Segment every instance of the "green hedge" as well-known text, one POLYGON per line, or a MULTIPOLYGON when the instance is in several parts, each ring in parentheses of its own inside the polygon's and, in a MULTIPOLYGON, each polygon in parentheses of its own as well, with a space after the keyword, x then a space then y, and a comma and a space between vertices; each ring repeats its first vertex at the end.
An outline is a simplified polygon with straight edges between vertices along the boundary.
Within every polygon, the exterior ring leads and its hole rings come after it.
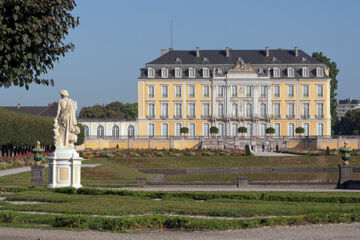
MULTIPOLYGON (((38 140, 43 145, 47 146, 54 144, 53 123, 53 118, 19 113, 0 108, 0 146, 4 145, 19 146, 34 146, 38 140)), ((84 141, 84 127, 79 123, 80 133, 76 145, 81 145, 84 141)))
POLYGON ((194 231, 203 230, 222 230, 243 229, 270 226, 300 225, 307 224, 341 223, 360 222, 360 213, 344 214, 315 214, 285 217, 270 217, 272 218, 261 217, 249 219, 235 219, 231 220, 217 219, 207 219, 173 216, 152 216, 130 217, 109 218, 107 217, 94 217, 82 215, 61 215, 57 216, 45 214, 41 215, 10 212, 0 212, 0 223, 15 224, 50 224, 54 227, 78 229, 90 229, 104 231, 104 230, 111 231, 122 232, 126 230, 166 229, 194 231))

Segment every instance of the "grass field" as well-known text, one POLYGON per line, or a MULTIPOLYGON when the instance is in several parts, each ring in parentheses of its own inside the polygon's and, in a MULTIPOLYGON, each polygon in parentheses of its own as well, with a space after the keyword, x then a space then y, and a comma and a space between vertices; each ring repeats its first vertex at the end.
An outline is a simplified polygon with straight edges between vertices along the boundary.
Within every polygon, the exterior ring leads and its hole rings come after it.
MULTIPOLYGON (((339 156, 306 156, 284 157, 256 157, 252 156, 246 157, 220 156, 205 157, 203 156, 187 156, 185 157, 162 157, 147 159, 149 158, 122 158, 112 159, 100 158, 84 161, 85 164, 90 163, 98 163, 103 165, 95 168, 82 168, 82 184, 85 186, 95 186, 120 187, 130 183, 134 183, 137 177, 146 177, 150 183, 157 175, 152 174, 145 174, 138 171, 139 168, 148 169, 160 168, 173 169, 198 168, 222 168, 237 167, 241 168, 256 167, 336 167, 341 161, 339 156)), ((338 177, 338 173, 247 173, 240 176, 247 176, 250 181, 329 181, 336 182, 338 177)), ((184 182, 201 181, 205 182, 218 181, 235 181, 238 175, 236 174, 191 174, 189 175, 165 175, 164 180, 172 182, 184 182)), ((10 176, 0 177, 0 186, 10 185, 19 186, 30 186, 30 172, 10 176)), ((360 166, 360 156, 353 156, 350 163, 355 167, 360 166)), ((47 169, 45 169, 45 176, 47 180, 47 169)), ((360 177, 360 174, 355 174, 354 177, 360 177)))

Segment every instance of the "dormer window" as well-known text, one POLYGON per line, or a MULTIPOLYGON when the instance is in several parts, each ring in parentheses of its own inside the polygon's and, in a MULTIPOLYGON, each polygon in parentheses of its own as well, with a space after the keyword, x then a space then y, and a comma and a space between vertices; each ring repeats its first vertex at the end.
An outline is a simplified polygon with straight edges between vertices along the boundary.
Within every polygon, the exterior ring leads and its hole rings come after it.
POLYGON ((193 68, 189 68, 188 72, 189 70, 189 78, 195 78, 195 69, 193 68))
POLYGON ((207 68, 203 68, 202 73, 203 71, 203 78, 208 78, 210 74, 209 71, 209 69, 207 68))
POLYGON ((287 69, 287 76, 293 78, 294 76, 294 69, 290 67, 288 68, 287 69))
POLYGON ((153 68, 149 68, 147 69, 148 77, 149 78, 154 78, 155 76, 155 70, 153 68))
POLYGON ((273 77, 275 78, 279 78, 280 76, 280 69, 278 68, 273 68, 273 77))
POLYGON ((164 78, 168 78, 168 69, 164 68, 162 68, 161 71, 161 77, 164 78))
POLYGON ((175 68, 175 78, 181 78, 182 74, 182 72, 180 68, 175 68))
POLYGON ((302 77, 309 77, 309 69, 307 67, 303 67, 302 70, 302 77))
POLYGON ((323 77, 323 69, 319 67, 316 68, 316 73, 317 77, 323 77))

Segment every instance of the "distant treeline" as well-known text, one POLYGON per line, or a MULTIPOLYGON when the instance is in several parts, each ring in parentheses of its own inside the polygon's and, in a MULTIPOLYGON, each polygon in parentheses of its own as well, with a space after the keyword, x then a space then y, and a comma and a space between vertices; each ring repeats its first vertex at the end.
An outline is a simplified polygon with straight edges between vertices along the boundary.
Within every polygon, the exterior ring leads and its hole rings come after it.
POLYGON ((138 104, 136 103, 124 103, 116 101, 106 105, 96 105, 88 107, 83 107, 80 112, 79 117, 82 118, 93 118, 114 119, 126 119, 124 120, 136 119, 138 116, 138 104))
MULTIPOLYGON (((19 113, 0 108, 0 147, 2 154, 10 155, 14 155, 30 151, 37 141, 40 141, 41 145, 45 147, 49 152, 53 147, 54 143, 53 126, 53 118, 19 113)), ((78 137, 78 141, 76 145, 82 144, 84 141, 84 129, 82 125, 79 125, 81 131, 78 137)))

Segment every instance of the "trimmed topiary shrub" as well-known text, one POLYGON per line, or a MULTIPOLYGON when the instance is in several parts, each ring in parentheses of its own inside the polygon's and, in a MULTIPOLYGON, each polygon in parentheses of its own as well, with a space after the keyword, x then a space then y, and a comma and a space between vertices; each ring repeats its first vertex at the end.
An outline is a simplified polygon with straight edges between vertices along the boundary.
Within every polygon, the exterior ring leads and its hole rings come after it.
POLYGON ((251 153, 249 145, 245 145, 245 156, 251 156, 251 153))

